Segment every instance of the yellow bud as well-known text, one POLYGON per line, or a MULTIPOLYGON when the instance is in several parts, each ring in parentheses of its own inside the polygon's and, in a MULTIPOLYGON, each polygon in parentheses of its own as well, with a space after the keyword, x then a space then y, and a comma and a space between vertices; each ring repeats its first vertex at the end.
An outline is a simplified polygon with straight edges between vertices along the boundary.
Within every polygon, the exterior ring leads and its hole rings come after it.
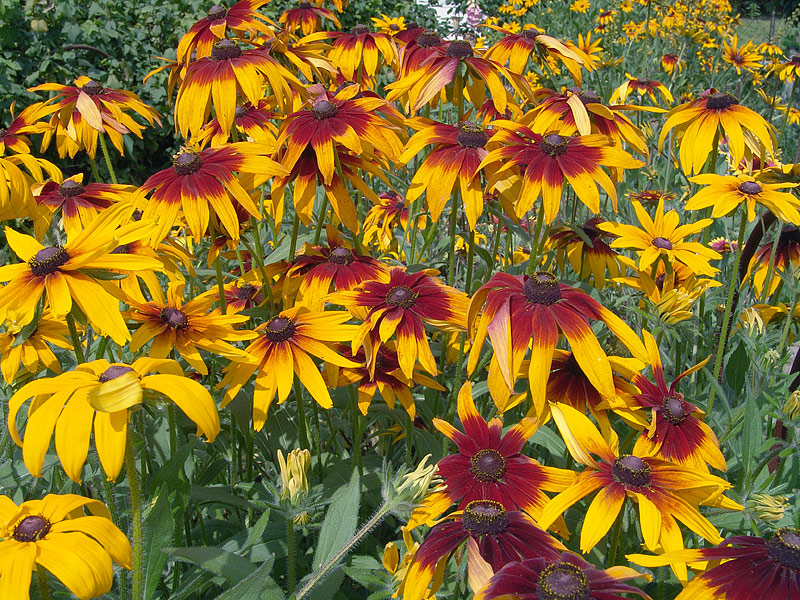
POLYGON ((800 390, 795 390, 785 402, 783 410, 784 414, 792 420, 797 419, 800 415, 800 390))
POLYGON ((306 494, 309 490, 309 486, 306 474, 310 466, 310 452, 306 449, 293 449, 285 459, 280 448, 277 453, 282 483, 282 489, 281 498, 284 499, 288 497, 291 503, 295 504, 299 497, 306 494))
POLYGON ((788 506, 788 498, 783 496, 774 496, 762 493, 752 495, 748 503, 750 509, 760 520, 768 522, 774 522, 779 521, 783 518, 785 510, 788 506))

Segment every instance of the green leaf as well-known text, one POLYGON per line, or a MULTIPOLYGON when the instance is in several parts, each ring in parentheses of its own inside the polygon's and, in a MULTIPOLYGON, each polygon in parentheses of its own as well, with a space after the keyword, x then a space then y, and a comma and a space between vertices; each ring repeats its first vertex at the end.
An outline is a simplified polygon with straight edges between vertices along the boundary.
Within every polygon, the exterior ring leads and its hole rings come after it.
POLYGON ((322 525, 312 566, 313 570, 316 571, 340 550, 354 535, 356 531, 360 501, 360 480, 358 470, 355 469, 348 484, 337 490, 329 507, 322 525))
POLYGON ((258 569, 245 579, 229 590, 217 596, 215 600, 284 600, 285 596, 283 592, 277 584, 270 576, 274 561, 274 554, 261 565, 258 569))
POLYGON ((175 547, 163 548, 174 559, 195 564, 217 575, 224 577, 231 583, 235 583, 241 581, 249 576, 256 570, 256 566, 247 559, 230 552, 214 547, 194 546, 196 547, 175 547))
POLYGON ((155 503, 149 511, 143 526, 143 552, 145 565, 144 594, 145 600, 153 599, 168 557, 163 549, 172 543, 172 515, 169 500, 169 487, 165 484, 160 488, 155 503))
POLYGON ((737 395, 742 392, 750 366, 750 359, 744 342, 741 340, 736 349, 729 358, 725 367, 725 375, 727 383, 732 389, 733 395, 737 395))
POLYGON ((745 473, 749 476, 753 465, 757 457, 756 454, 764 438, 762 432, 762 418, 760 409, 752 397, 748 397, 744 404, 742 417, 743 421, 742 444, 742 462, 745 473))
POLYGON ((128 274, 103 269, 89 268, 84 268, 82 269, 78 269, 78 271, 98 280, 120 280, 126 278, 128 274))
POLYGON ((17 347, 27 341, 36 330, 42 314, 45 298, 44 294, 37 303, 32 321, 22 328, 15 338, 11 348, 17 347))
POLYGON ((268 507, 261 516, 250 529, 246 542, 242 549, 242 552, 246 552, 256 544, 260 540, 269 521, 271 511, 268 507))
POLYGON ((232 506, 238 506, 244 508, 254 508, 251 503, 228 492, 218 487, 213 487, 191 486, 191 498, 198 502, 212 502, 232 506))

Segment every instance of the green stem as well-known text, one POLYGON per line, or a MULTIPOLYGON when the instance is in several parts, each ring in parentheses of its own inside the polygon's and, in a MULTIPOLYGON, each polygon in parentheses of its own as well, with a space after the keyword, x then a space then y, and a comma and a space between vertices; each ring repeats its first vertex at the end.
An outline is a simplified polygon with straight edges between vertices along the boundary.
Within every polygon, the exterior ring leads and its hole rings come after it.
POLYGON ((798 300, 798 291, 800 287, 795 287, 792 293, 792 298, 789 306, 785 325, 782 334, 780 343, 778 350, 779 355, 782 354, 787 344, 793 316, 798 300))
POLYGON ((301 600, 334 569, 343 558, 386 517, 390 510, 390 505, 385 503, 356 533, 340 550, 325 563, 320 568, 297 593, 294 598, 296 600, 301 600))
POLYGON ((105 140, 104 134, 101 132, 98 136, 99 140, 106 164, 108 170, 113 184, 117 184, 118 182, 111 162, 109 152, 105 140))
POLYGON ((71 313, 66 314, 66 319, 75 355, 79 363, 83 363, 85 360, 83 349, 80 338, 77 331, 75 320, 71 313))
POLYGON ((142 499, 139 474, 136 465, 131 431, 128 432, 125 454, 126 471, 128 476, 131 505, 131 516, 133 535, 133 551, 132 600, 143 600, 144 595, 143 544, 142 499))
POLYGON ((96 182, 101 182, 101 180, 95 159, 94 159, 90 157, 90 163, 94 180, 96 182))
POLYGON ((617 565, 617 555, 622 533, 622 524, 624 517, 624 506, 622 506, 614 524, 610 540, 610 544, 608 552, 607 564, 609 567, 617 565))
POLYGON ((327 212, 328 204, 328 197, 326 193, 323 197, 318 217, 316 229, 314 237, 314 245, 318 245, 321 237, 321 233, 327 212))
POLYGON ((299 213, 295 212, 291 236, 289 253, 288 260, 290 262, 292 262, 295 256, 298 235, 299 225, 299 213))
POLYGON ((169 444, 170 454, 174 456, 178 449, 176 425, 175 408, 174 403, 168 403, 167 409, 169 436, 169 444))
POLYGON ((789 98, 787 104, 787 110, 784 121, 779 134, 778 142, 779 146, 783 139, 784 131, 788 122, 797 86, 796 82, 792 82, 792 86, 789 98))
POLYGON ((223 315, 226 314, 226 305, 224 285, 221 266, 221 257, 222 256, 218 255, 215 261, 216 278, 218 290, 219 300, 221 312, 223 315))
POLYGON ((287 547, 288 569, 288 592, 290 596, 294 593, 296 586, 296 549, 294 524, 292 518, 287 518, 287 547))
POLYGON ((303 397, 303 392, 302 385, 296 377, 295 379, 295 395, 297 399, 298 411, 298 417, 300 421, 300 426, 298 429, 300 430, 302 447, 309 449, 311 448, 310 438, 308 430, 308 423, 306 418, 303 397))
POLYGON ((47 574, 44 568, 40 565, 36 563, 37 582, 40 600, 49 600, 50 596, 49 585, 47 578, 47 574))
POLYGON ((467 258, 467 266, 465 290, 468 295, 471 295, 471 289, 472 285, 475 251, 474 252, 475 240, 474 230, 470 230, 469 234, 467 258))
POLYGON ((766 277, 761 295, 761 302, 766 303, 774 273, 773 273, 778 244, 779 242, 783 227, 783 221, 779 220, 777 232, 775 234, 775 238, 771 250, 769 263, 766 277))
MULTIPOLYGON (((718 381, 722 370, 724 350, 727 344, 728 334, 728 330, 732 314, 734 293, 738 282, 739 265, 741 260, 743 241, 747 223, 747 214, 746 207, 743 205, 739 232, 737 249, 733 266, 729 277, 730 281, 728 291, 722 325, 719 338, 715 359, 713 373, 714 380, 718 381)), ((709 393, 709 397, 706 412, 706 414, 711 414, 713 408, 716 388, 712 387, 709 393)))
POLYGON ((449 232, 450 240, 448 274, 448 285, 453 286, 455 282, 455 241, 457 225, 457 217, 459 192, 456 187, 451 207, 449 232))
POLYGON ((353 467, 358 468, 360 476, 363 476, 363 460, 361 448, 361 442, 363 431, 361 424, 361 414, 358 406, 357 393, 351 385, 350 389, 352 404, 352 427, 353 431, 352 436, 352 451, 353 467))
POLYGON ((534 235, 531 246, 531 252, 527 269, 529 275, 533 274, 539 263, 538 249, 539 247, 539 238, 541 234, 544 222, 544 206, 542 202, 536 222, 534 235))

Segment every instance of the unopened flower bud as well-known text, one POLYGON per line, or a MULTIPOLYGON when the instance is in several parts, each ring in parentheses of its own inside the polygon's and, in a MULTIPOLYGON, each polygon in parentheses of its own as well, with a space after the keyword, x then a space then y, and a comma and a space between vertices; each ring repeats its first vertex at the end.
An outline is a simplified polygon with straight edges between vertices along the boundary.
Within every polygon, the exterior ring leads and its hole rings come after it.
POLYGON ((800 417, 800 390, 795 390, 788 398, 785 403, 783 409, 784 414, 790 419, 794 420, 800 417))
POLYGON ((748 507, 760 520, 768 522, 775 522, 779 521, 783 518, 785 510, 789 505, 787 497, 781 496, 773 496, 769 494, 761 493, 752 495, 748 503, 748 507))
POLYGON ((296 449, 291 451, 285 459, 280 448, 277 453, 282 483, 282 489, 281 498, 284 499, 288 497, 292 504, 296 504, 301 495, 304 496, 309 491, 309 486, 306 474, 310 466, 310 452, 306 449, 296 449))
POLYGON ((425 497, 437 472, 437 465, 426 465, 427 461, 431 458, 430 454, 424 457, 415 470, 402 476, 399 481, 396 482, 394 491, 395 495, 400 502, 411 504, 417 504, 425 497))

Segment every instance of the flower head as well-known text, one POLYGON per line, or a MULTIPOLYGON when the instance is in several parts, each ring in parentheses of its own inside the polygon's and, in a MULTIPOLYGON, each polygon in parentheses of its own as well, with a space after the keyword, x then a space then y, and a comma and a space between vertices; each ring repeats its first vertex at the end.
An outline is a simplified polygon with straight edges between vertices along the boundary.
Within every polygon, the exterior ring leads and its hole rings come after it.
POLYGON ((0 557, 0 593, 3 598, 16 599, 28 598, 32 573, 40 566, 54 575, 80 600, 88 600, 110 592, 114 579, 112 561, 126 569, 132 568, 131 546, 125 535, 114 524, 107 508, 99 501, 72 494, 59 495, 49 494, 40 500, 29 500, 17 506, 7 495, 0 496, 0 557))

